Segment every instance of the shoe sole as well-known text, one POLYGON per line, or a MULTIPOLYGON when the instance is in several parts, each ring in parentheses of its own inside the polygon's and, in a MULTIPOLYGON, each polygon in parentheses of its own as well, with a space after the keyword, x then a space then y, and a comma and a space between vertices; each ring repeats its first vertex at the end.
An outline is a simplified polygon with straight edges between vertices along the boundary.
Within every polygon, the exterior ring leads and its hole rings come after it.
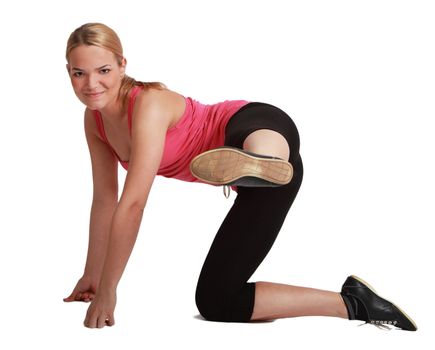
POLYGON ((365 285, 374 293, 383 299, 390 303, 394 306, 411 322, 417 331, 417 326, 415 322, 413 321, 411 317, 406 314, 402 309, 387 299, 384 298, 379 295, 372 286, 361 278, 354 275, 351 275, 351 277, 357 280, 361 283, 365 285))
POLYGON ((210 150, 202 153, 193 158, 190 164, 190 170, 193 175, 202 181, 216 185, 224 185, 229 184, 243 177, 251 176, 260 178, 279 185, 283 185, 288 184, 293 176, 293 168, 291 164, 281 159, 269 158, 251 155, 241 151, 236 148, 227 147, 210 150))

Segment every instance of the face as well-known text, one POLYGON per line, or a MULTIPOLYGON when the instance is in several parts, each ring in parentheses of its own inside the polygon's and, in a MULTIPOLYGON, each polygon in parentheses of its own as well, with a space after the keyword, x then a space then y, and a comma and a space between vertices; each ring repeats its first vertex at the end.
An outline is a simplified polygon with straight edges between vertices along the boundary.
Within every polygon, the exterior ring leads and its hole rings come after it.
POLYGON ((92 110, 101 110, 106 107, 109 108, 115 106, 122 78, 124 75, 126 62, 124 58, 121 65, 118 64, 114 54, 110 51, 100 47, 96 46, 81 45, 73 49, 70 53, 67 68, 74 91, 79 100, 92 110))

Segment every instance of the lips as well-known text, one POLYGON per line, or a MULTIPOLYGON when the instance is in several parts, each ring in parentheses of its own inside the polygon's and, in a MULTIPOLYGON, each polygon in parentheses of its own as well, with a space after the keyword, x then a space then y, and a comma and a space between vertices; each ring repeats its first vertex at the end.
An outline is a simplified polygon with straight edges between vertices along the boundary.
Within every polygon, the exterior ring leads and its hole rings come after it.
POLYGON ((86 96, 90 98, 98 98, 100 96, 105 92, 103 91, 104 92, 89 93, 85 93, 85 97, 86 96))

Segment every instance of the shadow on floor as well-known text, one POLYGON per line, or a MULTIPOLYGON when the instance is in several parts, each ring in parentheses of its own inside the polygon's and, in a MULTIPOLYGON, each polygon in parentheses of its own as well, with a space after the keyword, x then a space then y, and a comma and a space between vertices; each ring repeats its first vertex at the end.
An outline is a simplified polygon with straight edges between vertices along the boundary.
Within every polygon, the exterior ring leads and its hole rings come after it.
MULTIPOLYGON (((245 323, 270 323, 275 321, 274 319, 272 320, 256 320, 248 322, 245 323)), ((209 320, 207 320, 204 318, 199 314, 197 316, 196 314, 193 318, 197 319, 201 321, 205 321, 210 322, 209 320)), ((218 321, 210 321, 212 322, 216 322, 218 321)))

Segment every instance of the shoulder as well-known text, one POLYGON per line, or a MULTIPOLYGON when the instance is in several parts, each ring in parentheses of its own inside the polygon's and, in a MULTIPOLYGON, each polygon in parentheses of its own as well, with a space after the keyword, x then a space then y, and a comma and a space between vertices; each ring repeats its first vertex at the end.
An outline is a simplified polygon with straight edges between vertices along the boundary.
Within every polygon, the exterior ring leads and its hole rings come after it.
POLYGON ((96 133, 97 126, 96 125, 95 115, 95 111, 91 110, 90 109, 86 107, 84 113, 84 119, 85 131, 87 132, 96 133))
POLYGON ((163 110, 169 110, 176 100, 184 97, 178 93, 174 91, 167 89, 163 89, 161 90, 153 88, 146 89, 142 89, 138 94, 136 98, 136 103, 142 107, 150 107, 159 108, 163 110))
POLYGON ((93 110, 90 109, 86 107, 84 113, 84 122, 85 132, 89 134, 93 134, 100 139, 104 141, 104 140, 101 135, 101 126, 99 126, 97 121, 98 113, 97 111, 93 110))
POLYGON ((161 120, 163 117, 168 126, 169 126, 173 118, 174 113, 178 110, 180 102, 184 104, 184 97, 178 93, 167 89, 160 90, 153 88, 141 90, 138 94, 134 105, 133 114, 134 116, 141 115, 141 118, 157 118, 161 120))

